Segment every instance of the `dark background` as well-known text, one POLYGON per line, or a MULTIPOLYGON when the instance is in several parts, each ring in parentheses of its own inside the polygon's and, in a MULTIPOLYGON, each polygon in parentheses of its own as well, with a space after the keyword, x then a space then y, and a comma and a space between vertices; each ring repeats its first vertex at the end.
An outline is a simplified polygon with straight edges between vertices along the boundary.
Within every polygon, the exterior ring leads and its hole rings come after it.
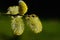
MULTIPOLYGON (((59 1, 57 0, 58 1, 52 0, 48 0, 50 1, 44 0, 46 1, 42 0, 24 0, 28 6, 29 8, 28 12, 27 13, 29 14, 34 13, 41 17, 47 18, 46 17, 50 18, 54 17, 52 18, 58 18, 59 16, 60 11, 59 8, 60 10, 59 1)), ((0 0, 0 11, 3 12, 7 12, 7 9, 9 6, 18 5, 18 1, 20 0, 0 0)))

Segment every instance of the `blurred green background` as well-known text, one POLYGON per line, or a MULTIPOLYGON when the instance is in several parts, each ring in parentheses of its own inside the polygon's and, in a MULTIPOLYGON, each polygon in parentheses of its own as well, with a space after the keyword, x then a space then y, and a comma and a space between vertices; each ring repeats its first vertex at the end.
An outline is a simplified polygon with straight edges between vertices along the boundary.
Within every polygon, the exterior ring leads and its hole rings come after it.
POLYGON ((43 29, 41 33, 37 34, 36 34, 32 32, 26 27, 25 28, 24 33, 20 36, 13 35, 13 31, 12 33, 10 22, 11 24, 10 20, 11 20, 9 16, 4 15, 0 15, 0 40, 60 40, 60 20, 56 18, 43 19, 45 18, 40 19, 42 23, 43 27, 43 29))

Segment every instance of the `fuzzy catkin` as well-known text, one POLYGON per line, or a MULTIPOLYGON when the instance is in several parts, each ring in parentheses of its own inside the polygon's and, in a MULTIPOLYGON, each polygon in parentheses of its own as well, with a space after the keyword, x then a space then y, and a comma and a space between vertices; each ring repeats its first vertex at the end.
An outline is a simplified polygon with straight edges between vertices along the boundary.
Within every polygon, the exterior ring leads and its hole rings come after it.
POLYGON ((22 16, 17 16, 15 17, 16 18, 12 17, 11 24, 12 29, 14 34, 16 35, 20 35, 23 34, 24 30, 24 23, 22 19, 22 16))
POLYGON ((25 17, 28 28, 29 26, 31 30, 35 33, 40 33, 42 30, 42 24, 39 18, 37 18, 39 17, 34 14, 30 15, 29 15, 25 17))

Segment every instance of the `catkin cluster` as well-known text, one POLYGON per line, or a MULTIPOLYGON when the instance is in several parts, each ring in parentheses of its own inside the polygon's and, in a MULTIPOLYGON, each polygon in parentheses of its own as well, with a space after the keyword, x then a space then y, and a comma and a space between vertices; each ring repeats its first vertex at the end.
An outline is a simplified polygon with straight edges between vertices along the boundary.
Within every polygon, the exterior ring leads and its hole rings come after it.
POLYGON ((19 3, 19 5, 17 6, 10 6, 8 9, 8 10, 7 14, 11 14, 12 16, 11 15, 11 26, 12 30, 15 35, 22 35, 24 31, 24 27, 27 27, 24 25, 26 24, 31 30, 32 31, 35 33, 40 33, 42 30, 42 25, 40 20, 37 15, 33 14, 29 15, 25 15, 25 17, 24 14, 28 11, 28 7, 24 1, 20 0, 19 3), (18 16, 14 16, 13 15, 14 15, 16 15, 18 16), (24 21, 22 20, 26 20, 24 21), (25 24, 23 23, 25 22, 25 24), (18 15, 17 14, 20 14, 18 15), (24 19, 23 18, 24 17, 24 19))

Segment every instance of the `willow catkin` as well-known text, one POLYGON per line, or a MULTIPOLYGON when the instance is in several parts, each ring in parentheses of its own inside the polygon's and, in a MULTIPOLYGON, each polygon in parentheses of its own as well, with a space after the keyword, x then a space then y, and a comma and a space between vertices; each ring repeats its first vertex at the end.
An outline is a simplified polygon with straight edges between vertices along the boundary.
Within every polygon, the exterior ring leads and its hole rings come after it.
POLYGON ((25 17, 28 28, 29 26, 31 30, 35 33, 40 33, 42 30, 42 24, 38 17, 39 16, 37 16, 34 14, 30 15, 29 15, 25 17))
POLYGON ((28 7, 24 1, 20 0, 19 3, 19 11, 20 15, 24 15, 28 10, 28 7))
POLYGON ((15 15, 19 13, 19 7, 17 6, 10 6, 8 9, 7 15, 8 14, 15 15))
POLYGON ((11 19, 12 17, 11 24, 11 25, 13 32, 15 35, 19 35, 23 34, 24 30, 24 23, 22 19, 22 16, 16 16, 15 19, 12 15, 11 19))

